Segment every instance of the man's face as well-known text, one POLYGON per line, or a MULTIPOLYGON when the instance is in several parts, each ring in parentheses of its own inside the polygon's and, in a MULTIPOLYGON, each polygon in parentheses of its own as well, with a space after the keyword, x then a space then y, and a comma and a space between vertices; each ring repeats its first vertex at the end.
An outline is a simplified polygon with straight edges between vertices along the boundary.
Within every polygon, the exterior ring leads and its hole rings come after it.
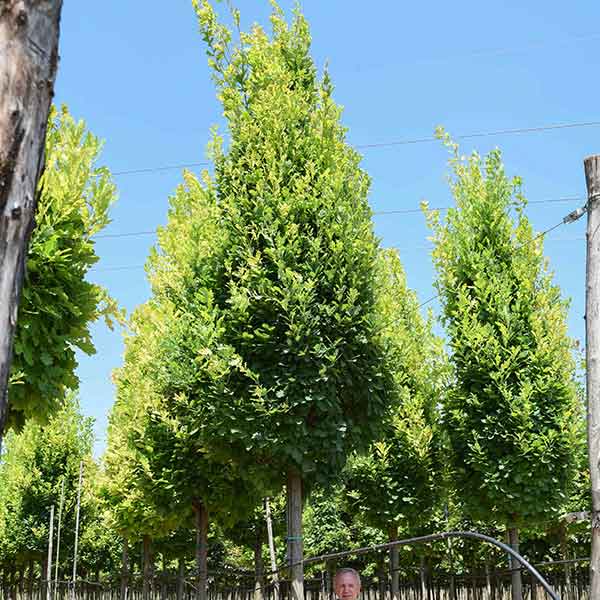
POLYGON ((355 600, 358 596, 360 592, 360 584, 355 576, 351 573, 341 573, 335 580, 335 593, 340 600, 355 600))

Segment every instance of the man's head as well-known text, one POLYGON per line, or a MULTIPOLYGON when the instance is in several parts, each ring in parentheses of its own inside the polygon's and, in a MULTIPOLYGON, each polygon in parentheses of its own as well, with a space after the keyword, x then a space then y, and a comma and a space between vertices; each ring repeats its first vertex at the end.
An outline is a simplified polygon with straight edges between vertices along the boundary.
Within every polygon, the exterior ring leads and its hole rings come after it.
POLYGON ((361 583, 359 573, 355 570, 351 568, 342 568, 337 571, 334 580, 334 590, 337 597, 341 600, 356 600, 361 591, 361 583))

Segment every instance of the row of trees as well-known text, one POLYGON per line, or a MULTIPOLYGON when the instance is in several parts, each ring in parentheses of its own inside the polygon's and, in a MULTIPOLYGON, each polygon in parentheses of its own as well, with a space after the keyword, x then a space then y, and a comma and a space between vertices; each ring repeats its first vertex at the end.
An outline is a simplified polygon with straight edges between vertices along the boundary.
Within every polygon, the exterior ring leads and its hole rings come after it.
MULTIPOLYGON (((42 415, 58 414, 44 429, 33 423, 11 438, 1 466, 6 509, 0 513, 0 555, 7 566, 41 559, 48 509, 63 483, 73 492, 71 464, 87 461, 89 540, 98 542, 99 569, 108 573, 119 554, 125 566, 142 543, 146 581, 150 581, 157 547, 165 560, 186 560, 194 530, 198 598, 205 598, 211 552, 220 560, 219 546, 243 539, 256 552, 254 563, 262 563, 262 501, 286 491, 286 551, 295 599, 302 598, 303 546, 320 551, 345 547, 458 524, 508 531, 516 548, 519 528, 557 528, 563 511, 586 508, 582 403, 563 302, 526 215, 519 181, 506 177, 499 152, 463 159, 448 137, 456 205, 444 219, 426 210, 433 233, 445 342, 433 334, 433 318, 423 319, 416 295, 408 288, 398 253, 382 250, 374 234, 368 202, 369 178, 360 166, 360 156, 348 145, 328 73, 319 78, 310 54, 310 29, 298 10, 290 25, 274 2, 270 35, 257 25, 236 44, 207 1, 194 3, 228 128, 227 145, 215 131, 210 147, 214 173, 188 174, 170 201, 169 218, 147 263, 152 295, 131 317, 123 367, 116 372, 117 398, 110 419, 108 447, 100 470, 91 465, 86 425, 67 389, 75 387, 73 345, 92 352, 87 323, 101 315, 119 317, 114 302, 83 277, 96 258, 90 236, 104 226, 115 191, 107 171, 95 168, 99 142, 66 114, 52 117, 48 143, 48 167, 41 184, 39 226, 34 232, 17 340, 11 394, 11 425, 20 427, 40 404, 42 415), (71 418, 75 458, 49 457, 28 448, 71 418), (29 555, 12 515, 27 516, 28 505, 38 521, 37 547, 29 555), (22 499, 34 490, 37 506, 22 499)), ((392 591, 397 598, 401 552, 391 553, 392 591)), ((520 597, 519 575, 515 572, 514 595, 520 597)))

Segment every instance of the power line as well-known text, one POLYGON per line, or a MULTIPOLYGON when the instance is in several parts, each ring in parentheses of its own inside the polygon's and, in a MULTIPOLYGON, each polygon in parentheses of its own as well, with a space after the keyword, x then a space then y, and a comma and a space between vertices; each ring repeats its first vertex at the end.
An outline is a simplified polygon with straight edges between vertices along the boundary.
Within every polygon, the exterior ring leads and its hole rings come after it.
MULTIPOLYGON (((480 132, 464 134, 453 136, 454 139, 467 139, 517 134, 537 133, 546 131, 575 128, 600 126, 600 121, 592 121, 588 122, 566 123, 535 127, 508 129, 484 132, 480 132)), ((409 145, 439 141, 437 137, 433 136, 431 137, 419 138, 369 144, 360 145, 354 146, 358 149, 366 149, 396 146, 409 145)))
POLYGON ((172 170, 202 166, 210 166, 210 163, 206 162, 193 162, 189 163, 186 163, 174 165, 161 166, 157 167, 151 167, 135 169, 120 171, 113 172, 112 175, 117 176, 150 173, 155 172, 172 170))
MULTIPOLYGON (((89 272, 118 271, 143 269, 144 265, 128 265, 107 267, 93 268, 89 272)), ((432 245, 425 246, 409 246, 405 247, 391 246, 385 247, 399 251, 420 250, 431 250, 435 247, 432 245)), ((565 223, 562 221, 550 228, 536 235, 531 241, 526 244, 532 243, 538 239, 545 236, 565 223)), ((580 237, 573 237, 569 238, 561 238, 549 240, 553 242, 567 242, 582 241, 586 238, 580 237)), ((422 306, 434 300, 438 295, 427 301, 419 306, 422 306)))
MULTIPOLYGON (((600 126, 600 121, 589 121, 585 122, 563 123, 534 127, 507 129, 470 133, 453 136, 456 140, 498 136, 536 133, 548 131, 600 126)), ((126 170, 113 172, 113 176, 143 174, 201 166, 210 166, 209 162, 191 162, 179 164, 126 170)), ((429 137, 425 137, 367 144, 360 144, 355 146, 356 149, 368 149, 429 143, 439 141, 434 135, 429 137)))
MULTIPOLYGON (((539 204, 556 203, 580 201, 586 199, 582 196, 573 196, 569 197, 565 197, 552 199, 528 201, 528 204, 539 204)), ((403 214, 418 213, 422 212, 422 208, 413 208, 409 209, 400 209, 376 211, 372 212, 374 216, 384 215, 403 214)), ((428 210, 435 211, 446 211, 453 207, 445 206, 443 207, 429 207, 428 210)))
MULTIPOLYGON (((94 239, 121 238, 156 235, 156 230, 143 230, 141 231, 124 232, 111 234, 101 234, 94 236, 94 239)), ((579 201, 586 199, 582 196, 567 197, 533 201, 529 201, 528 204, 538 204, 559 203, 579 201)), ((373 212, 374 216, 392 215, 399 214, 414 214, 422 212, 421 208, 412 208, 410 209, 386 210, 373 212)), ((435 211, 446 211, 453 207, 445 206, 443 207, 429 207, 428 210, 435 211)))

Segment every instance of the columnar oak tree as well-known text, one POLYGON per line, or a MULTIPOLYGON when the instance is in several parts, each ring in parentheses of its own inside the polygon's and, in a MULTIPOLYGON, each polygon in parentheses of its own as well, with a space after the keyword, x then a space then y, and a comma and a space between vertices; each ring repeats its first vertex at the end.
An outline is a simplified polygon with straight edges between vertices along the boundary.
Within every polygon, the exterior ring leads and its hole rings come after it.
POLYGON ((215 166, 214 176, 204 173, 202 182, 187 180, 194 202, 176 209, 189 214, 189 237, 178 237, 177 248, 160 249, 166 260, 155 276, 172 277, 162 296, 171 298, 171 314, 163 336, 157 378, 172 399, 182 398, 187 414, 196 416, 197 435, 213 456, 242 465, 260 465, 264 480, 288 485, 289 561, 293 564, 294 598, 302 597, 302 555, 301 522, 302 486, 338 475, 349 452, 367 444, 376 436, 383 416, 397 397, 394 356, 395 338, 383 325, 381 291, 385 284, 385 269, 373 231, 367 197, 370 181, 360 166, 360 156, 347 144, 328 74, 319 80, 311 57, 308 24, 298 11, 290 26, 274 2, 271 37, 258 26, 240 36, 240 45, 232 48, 230 31, 220 23, 208 1, 194 2, 228 127, 227 151, 216 134, 211 147, 215 166))
MULTIPOLYGON (((457 207, 450 210, 442 224, 435 213, 430 216, 435 245, 433 255, 439 276, 437 286, 440 293, 455 379, 444 400, 444 418, 452 450, 456 484, 468 515, 486 521, 495 520, 507 525, 514 548, 518 546, 518 527, 525 522, 533 524, 547 519, 562 508, 572 479, 580 415, 575 386, 572 341, 567 337, 566 314, 567 304, 561 297, 542 252, 542 239, 535 236, 524 211, 526 203, 521 194, 519 179, 509 180, 505 174, 499 150, 494 150, 483 160, 475 153, 465 160, 459 157, 457 147, 448 141, 453 151, 451 187, 457 207)), ((520 598, 520 571, 515 571, 513 598, 520 598)))

